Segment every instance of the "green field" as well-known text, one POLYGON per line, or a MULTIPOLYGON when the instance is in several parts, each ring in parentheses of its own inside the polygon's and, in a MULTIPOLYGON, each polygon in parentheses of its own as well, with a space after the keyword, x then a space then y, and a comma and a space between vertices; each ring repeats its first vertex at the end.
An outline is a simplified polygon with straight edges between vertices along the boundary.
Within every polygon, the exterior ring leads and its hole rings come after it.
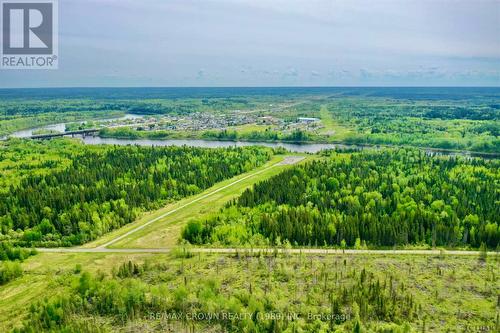
POLYGON ((90 327, 100 326, 105 331, 125 330, 157 330, 161 327, 171 327, 176 331, 195 328, 199 332, 220 331, 224 328, 233 331, 256 326, 267 329, 276 326, 284 331, 327 332, 333 323, 313 317, 321 314, 326 318, 332 314, 332 294, 341 299, 344 289, 355 291, 340 308, 335 308, 337 321, 334 326, 339 332, 351 332, 359 320, 363 329, 395 332, 492 331, 498 330, 497 296, 500 291, 498 262, 493 258, 486 264, 473 257, 433 256, 389 256, 363 255, 326 256, 310 255, 246 257, 243 252, 237 256, 197 254, 190 258, 181 258, 177 255, 155 254, 41 254, 24 262, 25 276, 0 289, 0 315, 2 319, 0 329, 4 331, 31 319, 31 325, 35 324, 38 315, 28 315, 28 305, 35 300, 39 301, 46 297, 53 302, 61 295, 73 294, 78 297, 78 286, 82 279, 77 266, 94 274, 102 274, 100 288, 110 288, 114 299, 109 311, 98 307, 99 298, 80 309, 65 310, 60 323, 52 326, 54 330, 81 324, 91 316, 90 327), (242 316, 260 311, 263 319, 251 323, 240 319, 213 321, 182 319, 167 320, 165 314, 180 313, 233 313, 242 316), (362 283, 367 289, 371 280, 392 285, 394 289, 385 289, 383 295, 391 317, 385 317, 384 312, 374 313, 377 304, 362 295, 357 281, 363 273, 368 277, 362 283), (126 277, 117 276, 118 266, 129 261, 139 264, 138 272, 126 277), (121 297, 125 297, 127 291, 136 293, 138 303, 119 310, 121 297), (274 314, 292 314, 300 319, 296 321, 264 319, 274 314), (411 307, 404 301, 411 294, 411 307), (122 287, 112 286, 113 279, 122 287), (146 297, 140 302, 142 292, 146 297), (152 294, 159 297, 155 302, 152 294))

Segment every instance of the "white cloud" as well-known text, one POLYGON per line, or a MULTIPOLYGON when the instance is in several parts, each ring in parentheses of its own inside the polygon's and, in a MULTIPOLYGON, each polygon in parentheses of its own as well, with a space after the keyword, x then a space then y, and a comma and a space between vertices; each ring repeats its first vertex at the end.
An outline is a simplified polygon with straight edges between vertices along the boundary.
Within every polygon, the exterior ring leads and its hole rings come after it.
POLYGON ((349 83, 361 84, 365 81, 388 80, 397 84, 411 83, 424 84, 430 80, 456 79, 465 80, 470 79, 472 84, 495 84, 495 73, 500 67, 500 1, 410 0, 202 0, 143 0, 60 0, 60 70, 45 76, 33 73, 0 73, 0 86, 55 82, 76 85, 90 77, 118 76, 123 82, 132 84, 145 77, 164 85, 198 85, 202 77, 207 84, 222 85, 233 84, 237 85, 298 84, 312 82, 325 85, 349 83))

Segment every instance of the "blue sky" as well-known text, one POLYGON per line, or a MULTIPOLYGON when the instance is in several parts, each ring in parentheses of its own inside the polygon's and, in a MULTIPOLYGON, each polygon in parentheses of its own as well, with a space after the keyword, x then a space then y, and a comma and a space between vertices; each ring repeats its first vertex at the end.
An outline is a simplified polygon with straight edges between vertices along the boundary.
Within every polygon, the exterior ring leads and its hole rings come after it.
POLYGON ((400 86, 500 86, 500 1, 496 0, 351 0, 339 1, 315 0, 59 0, 59 69, 54 71, 0 71, 0 87, 125 86, 400 86))

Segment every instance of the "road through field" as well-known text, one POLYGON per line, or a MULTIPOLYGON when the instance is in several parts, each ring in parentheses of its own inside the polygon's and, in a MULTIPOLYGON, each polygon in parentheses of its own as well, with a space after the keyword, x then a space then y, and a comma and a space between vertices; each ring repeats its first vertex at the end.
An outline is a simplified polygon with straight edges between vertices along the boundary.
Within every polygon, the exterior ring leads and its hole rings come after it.
POLYGON ((97 247, 97 249, 104 249, 115 243, 148 226, 153 223, 162 219, 197 202, 213 195, 221 191, 245 180, 260 174, 270 169, 280 165, 289 165, 297 163, 305 158, 302 156, 286 156, 282 161, 265 168, 234 181, 224 186, 203 195, 167 212, 156 217, 147 222, 105 243, 97 247))
MULTIPOLYGON (((37 248, 38 252, 51 253, 170 253, 173 247, 129 248, 110 248, 110 246, 132 235, 154 223, 218 193, 228 188, 265 172, 272 168, 279 166, 292 165, 298 163, 304 159, 304 156, 286 156, 283 160, 238 179, 232 182, 207 193, 197 197, 177 207, 173 208, 130 230, 100 245, 93 247, 51 248, 37 248)), ((271 254, 276 252, 290 254, 342 255, 347 254, 352 255, 361 254, 384 255, 455 255, 462 256, 479 255, 480 251, 448 250, 450 251, 436 249, 430 250, 366 250, 346 249, 306 248, 283 249, 281 248, 256 248, 252 249, 246 248, 212 248, 192 247, 188 251, 199 253, 229 254, 242 253, 259 252, 271 254)), ((488 252, 488 255, 497 255, 500 253, 494 252, 488 252)))

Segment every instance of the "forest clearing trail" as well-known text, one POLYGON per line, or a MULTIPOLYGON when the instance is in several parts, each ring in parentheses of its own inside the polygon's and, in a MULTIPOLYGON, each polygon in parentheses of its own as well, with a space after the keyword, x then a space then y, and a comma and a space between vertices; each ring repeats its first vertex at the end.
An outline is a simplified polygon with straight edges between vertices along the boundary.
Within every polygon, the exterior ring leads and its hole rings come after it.
MULTIPOLYGON (((225 185, 212 190, 207 193, 198 196, 177 207, 173 207, 167 211, 153 218, 146 222, 135 227, 128 231, 113 238, 102 244, 91 247, 87 244, 81 247, 65 248, 60 248, 60 250, 68 250, 68 252, 107 252, 106 249, 110 246, 151 225, 152 224, 165 218, 173 214, 181 211, 194 204, 212 196, 222 191, 238 184, 246 180, 264 173, 269 170, 279 166, 286 166, 298 163, 306 158, 305 156, 295 155, 287 155, 280 160, 268 166, 252 172, 225 185)), ((51 252, 58 249, 50 249, 40 248, 39 252, 51 252)))

